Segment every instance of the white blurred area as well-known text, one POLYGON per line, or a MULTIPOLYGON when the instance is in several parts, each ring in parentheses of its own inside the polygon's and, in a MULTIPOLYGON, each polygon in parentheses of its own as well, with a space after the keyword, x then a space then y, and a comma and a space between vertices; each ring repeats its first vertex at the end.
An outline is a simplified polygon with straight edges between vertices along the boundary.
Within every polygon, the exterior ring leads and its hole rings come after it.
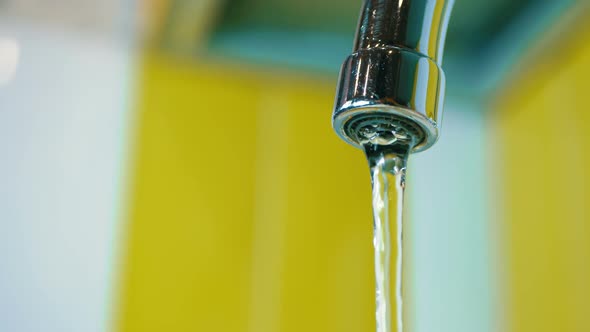
POLYGON ((416 332, 447 331, 460 332, 484 332, 503 331, 498 316, 498 291, 495 250, 493 241, 494 227, 490 220, 491 210, 488 194, 490 190, 489 179, 488 155, 489 147, 485 108, 480 103, 457 96, 446 95, 444 119, 440 138, 434 148, 411 156, 408 167, 406 239, 411 282, 409 291, 414 297, 410 305, 412 316, 411 331, 416 332))
POLYGON ((134 2, 117 0, 83 1, 66 1, 21 0, 0 2, 0 331, 89 332, 110 330, 110 311, 116 265, 117 241, 124 183, 124 167, 129 135, 132 100, 134 13, 134 2))
POLYGON ((117 30, 120 29, 118 22, 124 19, 124 4, 130 1, 100 0, 101 1, 86 0, 55 0, 51 1, 41 0, 8 0, 0 3, 0 8, 1 14, 4 19, 12 19, 37 26, 51 27, 78 33, 116 37, 117 30))

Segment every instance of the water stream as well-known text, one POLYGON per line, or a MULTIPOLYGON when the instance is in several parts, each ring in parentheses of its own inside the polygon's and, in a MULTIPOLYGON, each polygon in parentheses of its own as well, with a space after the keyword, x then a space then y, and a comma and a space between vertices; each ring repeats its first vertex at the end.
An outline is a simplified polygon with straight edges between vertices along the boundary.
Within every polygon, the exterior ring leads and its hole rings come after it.
POLYGON ((402 244, 402 213, 406 166, 409 147, 405 150, 399 147, 393 148, 388 146, 370 145, 365 145, 365 151, 370 167, 372 184, 374 228, 374 237, 373 241, 374 247, 376 294, 376 314, 377 332, 403 332, 402 291, 402 269, 403 265, 402 244))
POLYGON ((403 332, 403 325, 402 270, 403 266, 402 226, 403 222, 402 214, 407 160, 411 149, 415 145, 416 137, 410 134, 406 128, 382 123, 369 125, 359 130, 359 137, 370 167, 372 186, 372 197, 374 224, 374 249, 376 292, 376 320, 377 332, 403 332))

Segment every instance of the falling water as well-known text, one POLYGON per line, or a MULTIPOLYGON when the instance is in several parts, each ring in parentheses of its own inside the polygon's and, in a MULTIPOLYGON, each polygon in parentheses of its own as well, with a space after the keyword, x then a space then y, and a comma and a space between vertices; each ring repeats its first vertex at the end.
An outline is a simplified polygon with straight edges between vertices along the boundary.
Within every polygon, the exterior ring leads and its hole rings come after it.
POLYGON ((411 149, 415 145, 416 138, 402 125, 382 124, 370 124, 360 129, 358 133, 370 167, 372 186, 374 226, 374 248, 376 291, 376 312, 377 332, 403 332, 402 271, 403 264, 402 243, 402 213, 406 168, 408 156, 411 149))

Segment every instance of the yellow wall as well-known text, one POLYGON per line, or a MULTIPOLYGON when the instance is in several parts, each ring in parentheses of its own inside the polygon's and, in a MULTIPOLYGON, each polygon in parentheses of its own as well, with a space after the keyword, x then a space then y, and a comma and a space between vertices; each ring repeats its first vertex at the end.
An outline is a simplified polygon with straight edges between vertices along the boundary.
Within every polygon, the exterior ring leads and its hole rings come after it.
POLYGON ((499 97, 492 114, 494 126, 490 142, 498 146, 498 154, 489 156, 491 173, 497 170, 504 177, 498 187, 499 201, 502 207, 500 214, 503 220, 502 247, 506 261, 506 297, 502 306, 511 331, 523 332, 560 331, 590 331, 590 86, 587 81, 590 75, 590 31, 588 24, 585 28, 579 26, 568 32, 571 42, 547 45, 539 51, 530 63, 535 65, 532 70, 509 86, 510 90, 499 97))
POLYGON ((300 331, 373 331, 372 223, 368 170, 361 152, 341 142, 331 130, 330 120, 335 82, 308 78, 281 78, 281 73, 256 74, 245 70, 222 70, 217 67, 182 63, 153 56, 145 59, 139 93, 141 99, 127 244, 117 323, 118 331, 250 331, 255 332, 300 331))

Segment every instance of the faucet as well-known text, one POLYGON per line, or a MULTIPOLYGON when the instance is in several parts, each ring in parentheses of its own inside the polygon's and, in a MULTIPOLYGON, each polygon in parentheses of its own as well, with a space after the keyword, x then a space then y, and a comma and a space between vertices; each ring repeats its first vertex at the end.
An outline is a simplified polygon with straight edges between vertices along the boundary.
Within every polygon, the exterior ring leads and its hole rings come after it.
POLYGON ((364 0, 352 53, 344 62, 341 69, 332 122, 336 133, 345 141, 359 148, 363 142, 362 130, 368 126, 382 130, 400 127, 414 136, 415 142, 412 148, 412 152, 422 151, 432 146, 439 138, 445 90, 445 76, 441 67, 445 37, 450 14, 454 0, 364 0))

